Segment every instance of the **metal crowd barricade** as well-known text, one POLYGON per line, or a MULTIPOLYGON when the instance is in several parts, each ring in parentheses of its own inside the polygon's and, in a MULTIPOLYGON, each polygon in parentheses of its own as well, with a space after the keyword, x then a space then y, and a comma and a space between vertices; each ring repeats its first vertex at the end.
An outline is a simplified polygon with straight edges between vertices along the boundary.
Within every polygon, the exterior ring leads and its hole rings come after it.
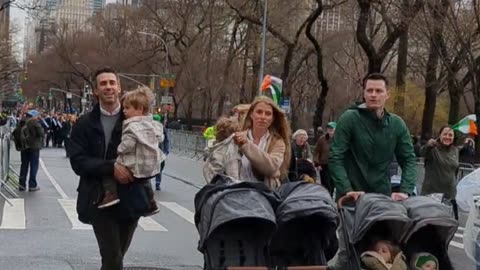
POLYGON ((467 175, 474 171, 475 170, 475 166, 471 164, 467 163, 461 163, 460 162, 459 167, 457 174, 457 183, 467 175))
MULTIPOLYGON (((418 158, 416 165, 417 177, 416 186, 417 194, 421 194, 421 190, 425 176, 425 167, 424 158, 418 158)), ((474 165, 467 163, 459 163, 459 167, 457 172, 456 181, 457 184, 466 176, 472 172, 478 167, 474 165)), ((392 179, 392 184, 400 184, 401 170, 397 162, 392 162, 390 169, 395 168, 394 172, 389 173, 397 177, 395 183, 392 179)))
POLYGON ((199 160, 204 157, 205 150, 207 146, 207 141, 203 136, 190 132, 174 130, 168 130, 171 152, 172 152, 180 156, 189 157, 187 158, 199 160))
POLYGON ((18 174, 11 168, 10 163, 11 134, 10 124, 7 121, 7 124, 0 127, 0 196, 5 200, 11 205, 12 205, 4 191, 9 195, 14 198, 18 198, 19 197, 13 189, 18 188, 18 174))

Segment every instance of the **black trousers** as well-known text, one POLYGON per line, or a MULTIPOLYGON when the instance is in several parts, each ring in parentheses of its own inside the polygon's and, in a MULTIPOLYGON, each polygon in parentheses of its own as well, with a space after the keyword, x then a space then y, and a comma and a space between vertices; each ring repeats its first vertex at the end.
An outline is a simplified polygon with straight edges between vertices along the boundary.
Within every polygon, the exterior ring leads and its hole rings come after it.
POLYGON ((92 221, 93 228, 97 241, 102 259, 102 265, 101 270, 123 270, 123 259, 130 245, 133 235, 138 223, 138 219, 128 220, 119 220, 107 212, 105 213, 99 213, 92 221))
POLYGON ((334 187, 334 185, 331 180, 329 170, 328 165, 320 165, 322 166, 322 170, 320 171, 321 183, 329 192, 331 196, 333 195, 334 187))
POLYGON ((457 203, 455 199, 453 199, 449 202, 451 202, 454 214, 456 220, 458 221, 459 217, 458 211, 458 207, 457 203))

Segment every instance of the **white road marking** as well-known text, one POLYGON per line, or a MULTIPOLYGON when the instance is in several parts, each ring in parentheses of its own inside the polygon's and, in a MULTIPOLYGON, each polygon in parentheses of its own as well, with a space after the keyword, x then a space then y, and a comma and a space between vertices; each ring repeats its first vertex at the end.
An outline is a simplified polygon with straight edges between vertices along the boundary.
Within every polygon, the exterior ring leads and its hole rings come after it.
POLYGON ((457 248, 464 249, 464 245, 460 243, 453 241, 452 242, 451 240, 450 245, 457 248))
POLYGON ((461 227, 459 226, 457 230, 458 231, 462 231, 462 233, 465 229, 465 227, 461 227))
POLYGON ((453 236, 460 238, 464 239, 463 238, 463 234, 455 233, 455 235, 453 236))
POLYGON ((3 212, 2 221, 0 227, 0 229, 26 229, 25 207, 24 200, 20 198, 18 199, 9 199, 13 206, 12 206, 7 203, 4 204, 4 208, 3 212))
POLYGON ((63 199, 68 199, 68 197, 61 187, 60 186, 49 172, 46 167, 42 159, 40 159, 39 162, 43 170, 47 177, 55 188, 62 198, 63 199))
POLYGON ((142 227, 144 231, 158 231, 167 232, 168 230, 160 224, 150 217, 141 217, 138 223, 140 227, 142 227))
POLYGON ((187 221, 192 224, 194 224, 194 213, 180 205, 174 202, 167 202, 159 201, 159 205, 160 204, 165 207, 172 211, 187 221))
POLYGON ((93 229, 91 225, 81 223, 78 219, 77 211, 76 210, 76 200, 72 199, 58 199, 59 202, 66 214, 72 225, 72 229, 75 230, 91 230, 93 229))

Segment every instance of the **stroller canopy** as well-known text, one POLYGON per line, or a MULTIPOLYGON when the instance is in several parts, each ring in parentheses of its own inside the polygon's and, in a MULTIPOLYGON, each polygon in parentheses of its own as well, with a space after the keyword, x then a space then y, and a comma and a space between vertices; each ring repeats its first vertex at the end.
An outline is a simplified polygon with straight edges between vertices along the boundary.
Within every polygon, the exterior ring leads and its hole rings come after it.
POLYGON ((426 196, 418 196, 416 197, 411 197, 404 201, 403 204, 407 210, 409 217, 413 220, 413 225, 406 235, 404 237, 402 241, 406 243, 414 233, 427 226, 430 225, 434 227, 438 230, 438 235, 446 245, 447 247, 452 238, 453 238, 458 226, 458 222, 454 219, 452 206, 443 203, 434 198, 426 196))
POLYGON ((293 219, 302 217, 317 216, 324 218, 327 221, 332 223, 335 228, 338 226, 338 214, 334 203, 327 190, 320 185, 303 182, 290 182, 281 186, 278 191, 283 201, 282 202, 277 209, 277 222, 280 224, 285 223, 293 219))
POLYGON ((350 233, 349 237, 352 244, 360 242, 370 229, 378 222, 382 222, 387 225, 393 239, 400 239, 408 229, 411 223, 411 221, 407 214, 406 208, 399 202, 393 201, 390 197, 380 194, 365 194, 360 197, 356 204, 356 208, 345 211, 346 226, 350 233))
POLYGON ((266 228, 273 233, 276 226, 276 222, 274 209, 278 203, 278 197, 263 184, 243 182, 238 184, 228 185, 207 185, 196 195, 195 202, 196 213, 195 220, 200 235, 199 250, 203 250, 205 242, 212 233, 220 227, 230 222, 238 221, 248 219, 254 220, 257 225, 266 228))

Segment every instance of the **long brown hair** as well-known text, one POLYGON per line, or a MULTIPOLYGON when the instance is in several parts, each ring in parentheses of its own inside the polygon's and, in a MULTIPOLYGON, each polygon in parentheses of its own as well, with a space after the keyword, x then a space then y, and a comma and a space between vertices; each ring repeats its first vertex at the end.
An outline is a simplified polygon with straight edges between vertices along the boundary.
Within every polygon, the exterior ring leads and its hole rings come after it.
MULTIPOLYGON (((283 178, 287 176, 290 163, 291 153, 291 147, 290 143, 291 131, 285 115, 275 103, 272 99, 266 96, 260 96, 255 98, 250 107, 246 115, 243 126, 242 130, 252 129, 253 124, 252 121, 251 116, 257 104, 264 103, 272 107, 273 115, 273 121, 269 129, 270 134, 276 139, 280 139, 285 143, 285 148, 284 159, 280 168, 281 178, 283 178)), ((267 152, 271 151, 271 149, 268 149, 267 152)), ((271 143, 270 147, 273 145, 271 143)))

